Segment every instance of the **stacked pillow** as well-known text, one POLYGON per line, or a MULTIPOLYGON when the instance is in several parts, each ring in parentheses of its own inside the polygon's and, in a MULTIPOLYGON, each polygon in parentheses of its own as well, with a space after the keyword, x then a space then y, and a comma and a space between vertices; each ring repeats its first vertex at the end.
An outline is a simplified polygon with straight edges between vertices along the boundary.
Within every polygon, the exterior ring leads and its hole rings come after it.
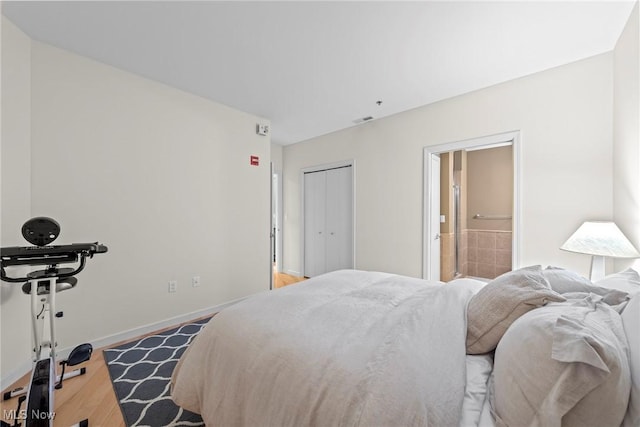
MULTIPOLYGON (((592 293, 603 297, 604 302, 612 306, 618 306, 628 301, 629 297, 628 293, 619 289, 623 287, 622 283, 624 276, 621 278, 610 279, 609 276, 596 284, 572 271, 556 267, 549 266, 542 272, 553 290, 561 294, 588 293, 592 293)), ((640 282, 637 289, 640 293, 640 282)), ((619 307, 619 312, 624 307, 619 307)))
POLYGON ((629 347, 630 353, 630 358, 631 380, 632 381, 630 399, 626 416, 623 425, 625 427, 640 426, 640 295, 636 295, 630 301, 621 316, 629 347))
POLYGON ((474 354, 496 350, 493 377, 492 407, 498 425, 571 425, 590 426, 611 425, 640 426, 640 275, 631 268, 594 283, 572 271, 554 267, 545 269, 535 266, 507 273, 482 288, 469 302, 468 313, 467 353, 474 354))
POLYGON ((621 314, 622 323, 626 334, 630 355, 630 363, 632 383, 632 388, 628 411, 624 426, 640 427, 640 274, 631 267, 618 273, 609 275, 604 278, 593 283, 576 273, 557 267, 548 267, 542 272, 549 281, 552 288, 567 298, 576 297, 576 292, 588 292, 602 296, 603 301, 621 314))
POLYGON ((551 301, 566 301, 563 296, 551 289, 548 280, 543 276, 541 266, 532 266, 505 273, 483 287, 471 298, 467 310, 467 334, 466 345, 468 354, 480 354, 493 351, 502 337, 509 327, 516 319, 534 308, 543 306, 551 301))
POLYGON ((630 355, 630 364, 632 385, 628 409, 623 424, 624 427, 636 427, 640 426, 640 274, 631 267, 621 272, 610 275, 601 280, 595 282, 594 285, 605 288, 618 290, 629 293, 631 298, 621 315, 623 325, 626 335, 629 347, 630 355))
POLYGON ((493 407, 498 425, 580 426, 585 427, 620 426, 627 410, 631 383, 627 343, 620 315, 602 300, 601 296, 589 295, 582 299, 574 299, 561 303, 553 303, 527 313, 516 320, 502 338, 495 351, 493 378, 493 407))
POLYGON ((620 291, 625 292, 632 296, 640 293, 640 274, 632 268, 630 268, 618 273, 612 274, 594 283, 597 286, 610 289, 616 289, 620 291))

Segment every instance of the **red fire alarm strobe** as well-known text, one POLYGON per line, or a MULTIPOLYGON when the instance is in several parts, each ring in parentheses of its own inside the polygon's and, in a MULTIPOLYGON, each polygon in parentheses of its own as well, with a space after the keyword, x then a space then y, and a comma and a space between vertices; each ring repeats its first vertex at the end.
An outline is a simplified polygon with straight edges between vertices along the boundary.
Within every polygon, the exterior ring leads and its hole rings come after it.
POLYGON ((257 156, 252 156, 254 155, 250 156, 250 165, 255 166, 259 166, 259 157, 257 156))

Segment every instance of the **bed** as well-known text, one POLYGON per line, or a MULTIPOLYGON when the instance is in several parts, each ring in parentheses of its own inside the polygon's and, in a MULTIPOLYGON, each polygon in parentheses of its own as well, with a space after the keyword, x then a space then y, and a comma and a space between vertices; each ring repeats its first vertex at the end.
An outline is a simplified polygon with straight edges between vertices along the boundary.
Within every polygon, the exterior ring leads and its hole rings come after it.
MULTIPOLYGON (((640 320, 640 301, 629 292, 596 285, 567 270, 534 266, 508 273, 488 283, 472 279, 459 279, 446 284, 384 273, 346 270, 329 273, 289 287, 258 294, 219 312, 193 341, 176 366, 171 381, 172 399, 182 408, 201 414, 207 426, 394 426, 617 425, 640 422, 640 406, 634 398, 632 375, 634 358, 625 331, 624 314, 632 313, 627 321, 638 332, 640 320)), ((618 281, 640 292, 640 279, 634 270, 618 281)), ((634 359, 640 363, 640 347, 634 359)))

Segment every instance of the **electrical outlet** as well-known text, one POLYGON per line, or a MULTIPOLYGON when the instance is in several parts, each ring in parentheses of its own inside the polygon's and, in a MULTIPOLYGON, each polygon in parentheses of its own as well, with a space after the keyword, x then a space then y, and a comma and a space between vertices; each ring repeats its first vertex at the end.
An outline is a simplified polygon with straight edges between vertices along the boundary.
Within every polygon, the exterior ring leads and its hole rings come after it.
POLYGON ((177 290, 177 281, 173 280, 172 280, 168 282, 168 292, 171 293, 175 293, 177 290))
POLYGON ((199 287, 200 285, 200 276, 195 276, 193 277, 192 278, 192 286, 195 287, 199 287))

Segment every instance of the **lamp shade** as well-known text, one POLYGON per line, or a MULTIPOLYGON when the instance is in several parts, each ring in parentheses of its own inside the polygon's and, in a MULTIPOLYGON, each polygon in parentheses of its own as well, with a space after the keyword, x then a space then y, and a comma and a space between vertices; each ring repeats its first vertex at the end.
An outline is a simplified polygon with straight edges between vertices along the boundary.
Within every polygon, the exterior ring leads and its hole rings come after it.
POLYGON ((607 257, 624 258, 636 258, 640 257, 640 253, 623 234, 614 222, 608 221, 588 221, 583 223, 573 235, 562 245, 560 249, 567 251, 607 257))

